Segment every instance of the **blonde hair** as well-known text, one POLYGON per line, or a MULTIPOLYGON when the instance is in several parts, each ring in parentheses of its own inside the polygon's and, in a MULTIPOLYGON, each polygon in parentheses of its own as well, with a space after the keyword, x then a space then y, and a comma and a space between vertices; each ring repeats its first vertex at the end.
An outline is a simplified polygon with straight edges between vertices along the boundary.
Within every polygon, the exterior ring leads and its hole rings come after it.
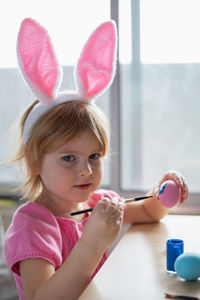
POLYGON ((53 151, 60 146, 72 139, 77 135, 84 130, 91 130, 97 139, 102 149, 103 155, 104 157, 106 155, 109 145, 109 128, 107 119, 101 110, 97 106, 77 101, 67 102, 54 107, 41 116, 32 128, 31 134, 25 146, 23 143, 23 133, 26 120, 31 111, 38 102, 37 99, 24 113, 20 122, 20 141, 18 149, 13 161, 25 162, 26 172, 27 176, 25 184, 21 187, 25 196, 22 197, 32 201, 41 193, 43 187, 40 175, 34 173, 34 169, 39 168, 43 159, 45 153, 53 151))

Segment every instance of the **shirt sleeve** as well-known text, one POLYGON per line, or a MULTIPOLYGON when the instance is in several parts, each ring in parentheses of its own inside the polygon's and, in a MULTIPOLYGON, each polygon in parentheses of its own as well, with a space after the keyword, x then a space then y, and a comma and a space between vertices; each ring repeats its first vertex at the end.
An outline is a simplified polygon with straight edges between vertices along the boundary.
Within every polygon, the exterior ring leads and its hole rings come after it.
POLYGON ((114 197, 120 197, 117 193, 111 190, 108 190, 100 189, 96 191, 92 194, 92 195, 88 201, 88 206, 92 208, 96 206, 97 202, 106 197, 107 198, 112 199, 114 197))
POLYGON ((20 274, 19 267, 19 262, 26 259, 31 258, 40 258, 44 259, 48 261, 57 269, 62 263, 62 241, 60 229, 55 217, 51 213, 48 209, 36 203, 28 203, 21 206, 16 212, 13 218, 12 224, 11 224, 6 233, 5 242, 5 258, 7 263, 13 272, 20 274))

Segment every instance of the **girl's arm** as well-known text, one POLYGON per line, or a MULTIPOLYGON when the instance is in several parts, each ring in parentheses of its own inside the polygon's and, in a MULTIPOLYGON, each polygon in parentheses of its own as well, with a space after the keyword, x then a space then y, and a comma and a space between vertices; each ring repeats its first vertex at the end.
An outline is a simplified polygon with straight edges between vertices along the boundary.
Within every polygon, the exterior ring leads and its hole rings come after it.
POLYGON ((135 202, 127 204, 125 211, 124 219, 124 223, 128 224, 139 223, 143 223, 154 222, 158 221, 162 218, 168 213, 169 209, 169 208, 165 207, 159 200, 158 198, 158 194, 159 188, 162 183, 167 180, 172 180, 174 181, 180 186, 181 190, 181 198, 180 203, 182 203, 187 199, 188 195, 188 188, 185 180, 182 175, 178 172, 174 171, 167 171, 161 179, 150 194, 154 194, 154 197, 145 199, 144 201, 135 202))
POLYGON ((103 200, 99 201, 88 220, 85 226, 82 236, 73 249, 67 259, 59 269, 55 272, 53 265, 49 263, 49 262, 39 258, 35 259, 28 259, 20 262, 20 271, 26 300, 42 300, 46 299, 51 300, 57 300, 62 299, 75 300, 80 296, 98 265, 103 254, 109 245, 114 241, 122 226, 124 205, 121 201, 117 201, 114 199, 111 201, 104 198, 103 200))
POLYGON ((47 299, 51 300, 67 299, 71 300, 76 299, 80 296, 87 284, 91 276, 95 270, 103 254, 103 249, 94 249, 94 251, 80 240, 75 246, 70 255, 61 267, 55 272, 54 267, 49 262, 42 259, 29 259, 25 260, 20 263, 20 268, 25 296, 27 300, 40 300, 47 299))

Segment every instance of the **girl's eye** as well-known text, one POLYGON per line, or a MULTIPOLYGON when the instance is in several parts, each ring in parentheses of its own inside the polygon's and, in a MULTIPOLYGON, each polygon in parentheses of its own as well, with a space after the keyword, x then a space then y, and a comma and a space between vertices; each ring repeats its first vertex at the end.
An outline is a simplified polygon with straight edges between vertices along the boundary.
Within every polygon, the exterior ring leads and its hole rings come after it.
POLYGON ((88 157, 91 159, 99 159, 101 155, 99 153, 95 153, 93 154, 92 154, 88 157))
POLYGON ((61 158, 65 161, 66 161, 70 162, 75 160, 75 156, 73 155, 67 155, 61 158))

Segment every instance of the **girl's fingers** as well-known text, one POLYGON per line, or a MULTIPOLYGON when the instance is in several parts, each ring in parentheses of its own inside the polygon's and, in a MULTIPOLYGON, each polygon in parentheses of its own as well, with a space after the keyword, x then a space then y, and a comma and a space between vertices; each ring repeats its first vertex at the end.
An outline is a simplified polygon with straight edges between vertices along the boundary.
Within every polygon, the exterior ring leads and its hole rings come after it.
POLYGON ((122 214, 124 210, 125 204, 123 200, 123 199, 117 197, 113 197, 109 202, 106 207, 105 212, 112 216, 112 217, 116 217, 116 218, 121 214, 122 214))
POLYGON ((117 219, 116 223, 119 225, 121 225, 123 221, 123 215, 120 215, 117 219))
POLYGON ((96 206, 97 208, 100 207, 102 211, 103 210, 104 211, 109 203, 110 201, 110 199, 105 197, 106 198, 101 199, 97 204, 96 206))
POLYGON ((159 200, 159 187, 154 187, 153 190, 153 194, 155 198, 159 200))
POLYGON ((188 192, 188 187, 186 183, 187 182, 184 182, 183 187, 181 189, 181 198, 180 203, 184 203, 185 201, 188 197, 189 191, 188 192))
POLYGON ((113 212, 112 217, 115 221, 116 219, 117 224, 119 222, 120 224, 123 220, 125 205, 125 203, 119 200, 119 202, 118 202, 116 210, 113 212))

